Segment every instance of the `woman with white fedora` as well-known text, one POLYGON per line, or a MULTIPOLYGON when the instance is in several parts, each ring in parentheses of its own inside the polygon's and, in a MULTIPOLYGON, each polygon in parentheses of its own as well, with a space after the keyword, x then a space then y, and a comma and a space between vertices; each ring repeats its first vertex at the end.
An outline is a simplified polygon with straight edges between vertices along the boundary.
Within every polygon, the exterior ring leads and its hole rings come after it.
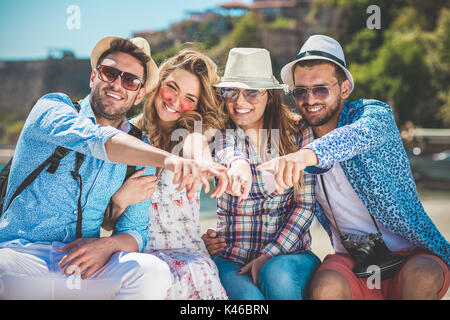
POLYGON ((296 185, 276 193, 274 176, 254 169, 272 156, 284 155, 299 149, 313 140, 312 130, 308 129, 303 121, 282 104, 280 90, 286 89, 273 76, 269 52, 265 49, 253 48, 235 48, 230 51, 224 75, 216 87, 220 88, 230 120, 228 128, 232 128, 233 135, 228 131, 215 141, 215 160, 229 168, 228 175, 234 179, 229 183, 227 193, 218 199, 218 231, 209 230, 202 238, 218 267, 221 281, 230 299, 256 300, 265 299, 302 299, 302 295, 310 276, 321 261, 310 251, 311 238, 309 228, 313 218, 312 211, 314 204, 314 180, 306 172, 296 185))

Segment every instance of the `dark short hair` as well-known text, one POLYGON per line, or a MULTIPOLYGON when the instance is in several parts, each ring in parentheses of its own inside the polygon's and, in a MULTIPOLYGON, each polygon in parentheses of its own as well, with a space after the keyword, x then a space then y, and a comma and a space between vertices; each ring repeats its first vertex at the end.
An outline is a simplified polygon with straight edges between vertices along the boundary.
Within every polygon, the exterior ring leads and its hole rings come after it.
POLYGON ((143 81, 145 82, 147 75, 147 71, 146 64, 150 59, 142 50, 133 43, 127 39, 116 39, 112 41, 111 40, 110 49, 104 52, 100 57, 97 63, 98 67, 102 61, 110 54, 114 52, 122 52, 130 55, 137 59, 141 64, 144 68, 144 74, 143 81))
POLYGON ((340 84, 341 83, 348 78, 347 77, 344 71, 341 67, 334 63, 330 61, 322 59, 312 59, 310 60, 303 60, 299 61, 293 66, 292 71, 293 73, 297 66, 304 67, 312 67, 317 65, 328 64, 333 65, 335 70, 334 74, 340 84))

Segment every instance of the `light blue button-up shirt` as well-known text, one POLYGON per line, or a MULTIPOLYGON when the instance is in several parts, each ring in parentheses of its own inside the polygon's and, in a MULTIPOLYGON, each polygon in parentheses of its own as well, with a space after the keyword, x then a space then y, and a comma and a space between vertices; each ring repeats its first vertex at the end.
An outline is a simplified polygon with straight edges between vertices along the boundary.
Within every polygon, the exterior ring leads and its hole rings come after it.
MULTIPOLYGON (((51 155, 58 145, 72 150, 62 160, 55 174, 50 174, 45 170, 18 196, 14 199, 7 210, 3 212, 0 221, 0 247, 7 241, 15 240, 35 242, 70 242, 76 239, 75 234, 78 206, 79 186, 78 181, 74 180, 70 172, 75 169, 76 151, 86 155, 80 170, 83 184, 82 193, 82 233, 84 238, 99 236, 103 215, 111 197, 122 185, 126 172, 127 165, 112 163, 108 160, 104 145, 106 141, 119 132, 123 131, 127 132, 130 128, 128 121, 124 121, 118 129, 109 126, 103 127, 97 124, 90 103, 89 96, 80 101, 81 111, 77 112, 68 96, 58 93, 44 95, 34 106, 27 119, 17 144, 13 161, 3 211, 12 195, 25 178, 51 155)), ((116 224, 116 233, 127 233, 135 238, 140 251, 145 247, 148 237, 148 216, 150 199, 129 207, 116 224)), ((154 167, 146 169, 146 174, 154 174, 154 167)))

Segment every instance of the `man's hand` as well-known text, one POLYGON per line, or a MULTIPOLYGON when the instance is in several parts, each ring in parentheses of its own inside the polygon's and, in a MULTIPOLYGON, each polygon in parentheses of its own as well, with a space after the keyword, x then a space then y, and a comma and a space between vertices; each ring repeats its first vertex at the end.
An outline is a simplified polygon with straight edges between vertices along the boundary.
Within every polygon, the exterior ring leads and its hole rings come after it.
POLYGON ((171 155, 164 160, 164 168, 174 172, 174 178, 172 182, 174 184, 180 183, 177 189, 178 193, 186 187, 187 196, 189 201, 193 201, 194 196, 198 186, 201 182, 205 183, 204 178, 202 182, 202 175, 207 174, 218 177, 226 171, 226 168, 214 162, 206 161, 198 161, 189 159, 185 159, 177 156, 171 155))
POLYGON ((145 172, 147 168, 144 168, 139 170, 134 173, 125 181, 121 187, 111 198, 115 206, 117 206, 123 212, 127 207, 141 202, 146 200, 152 196, 156 188, 157 182, 157 177, 153 175, 142 176, 145 172))
POLYGON ((258 166, 256 169, 262 171, 268 171, 274 173, 276 184, 276 191, 280 194, 283 190, 291 187, 299 181, 302 171, 308 166, 313 166, 318 164, 318 160, 316 154, 311 149, 302 149, 297 152, 273 159, 258 166))
POLYGON ((82 274, 80 278, 86 279, 107 263, 112 255, 115 251, 111 244, 112 238, 84 238, 71 242, 62 249, 62 252, 66 252, 72 250, 71 252, 62 258, 58 265, 62 270, 63 268, 66 275, 74 274, 78 275, 82 274))
POLYGON ((240 202, 248 198, 252 183, 252 174, 250 165, 247 161, 242 159, 234 160, 227 172, 228 182, 226 192, 232 195, 239 197, 238 201, 240 202))
POLYGON ((226 248, 226 244, 225 239, 224 237, 219 237, 216 231, 211 229, 208 229, 206 233, 201 236, 203 237, 201 237, 204 242, 209 254, 213 256, 217 254, 226 248))
POLYGON ((260 255, 260 256, 254 259, 238 271, 238 274, 245 274, 250 272, 252 280, 255 285, 258 285, 259 277, 260 270, 261 270, 263 266, 270 258, 263 254, 260 255))

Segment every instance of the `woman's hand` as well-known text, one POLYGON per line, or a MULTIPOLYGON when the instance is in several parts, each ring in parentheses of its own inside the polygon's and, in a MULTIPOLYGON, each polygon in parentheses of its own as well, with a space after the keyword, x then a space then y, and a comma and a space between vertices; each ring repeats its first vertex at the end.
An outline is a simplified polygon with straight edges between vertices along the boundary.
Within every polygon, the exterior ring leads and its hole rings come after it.
POLYGON ((119 211, 123 212, 129 206, 139 203, 148 199, 152 196, 156 188, 157 182, 157 177, 153 175, 143 176, 147 168, 144 168, 137 171, 128 178, 123 184, 119 190, 118 189, 111 199, 114 205, 119 211))
POLYGON ((174 177, 172 183, 175 184, 180 183, 177 189, 178 193, 186 187, 186 193, 189 201, 193 201, 194 196, 200 183, 205 184, 205 177, 212 175, 220 178, 221 175, 226 172, 226 168, 214 162, 208 161, 202 161, 187 159, 172 155, 166 158, 164 162, 164 168, 174 172, 174 177))
POLYGON ((260 256, 254 259, 247 264, 238 271, 238 274, 243 274, 250 273, 252 280, 255 285, 258 285, 260 271, 265 263, 270 259, 269 257, 263 254, 260 255, 260 256))
POLYGON ((208 229, 207 232, 202 235, 202 239, 208 252, 211 256, 213 256, 217 254, 226 248, 226 242, 224 237, 219 237, 218 233, 214 230, 212 229, 208 229))
POLYGON ((228 178, 228 184, 226 192, 232 195, 239 197, 239 202, 240 202, 248 198, 252 183, 252 173, 250 165, 245 159, 239 159, 232 162, 230 167, 226 173, 228 178))

